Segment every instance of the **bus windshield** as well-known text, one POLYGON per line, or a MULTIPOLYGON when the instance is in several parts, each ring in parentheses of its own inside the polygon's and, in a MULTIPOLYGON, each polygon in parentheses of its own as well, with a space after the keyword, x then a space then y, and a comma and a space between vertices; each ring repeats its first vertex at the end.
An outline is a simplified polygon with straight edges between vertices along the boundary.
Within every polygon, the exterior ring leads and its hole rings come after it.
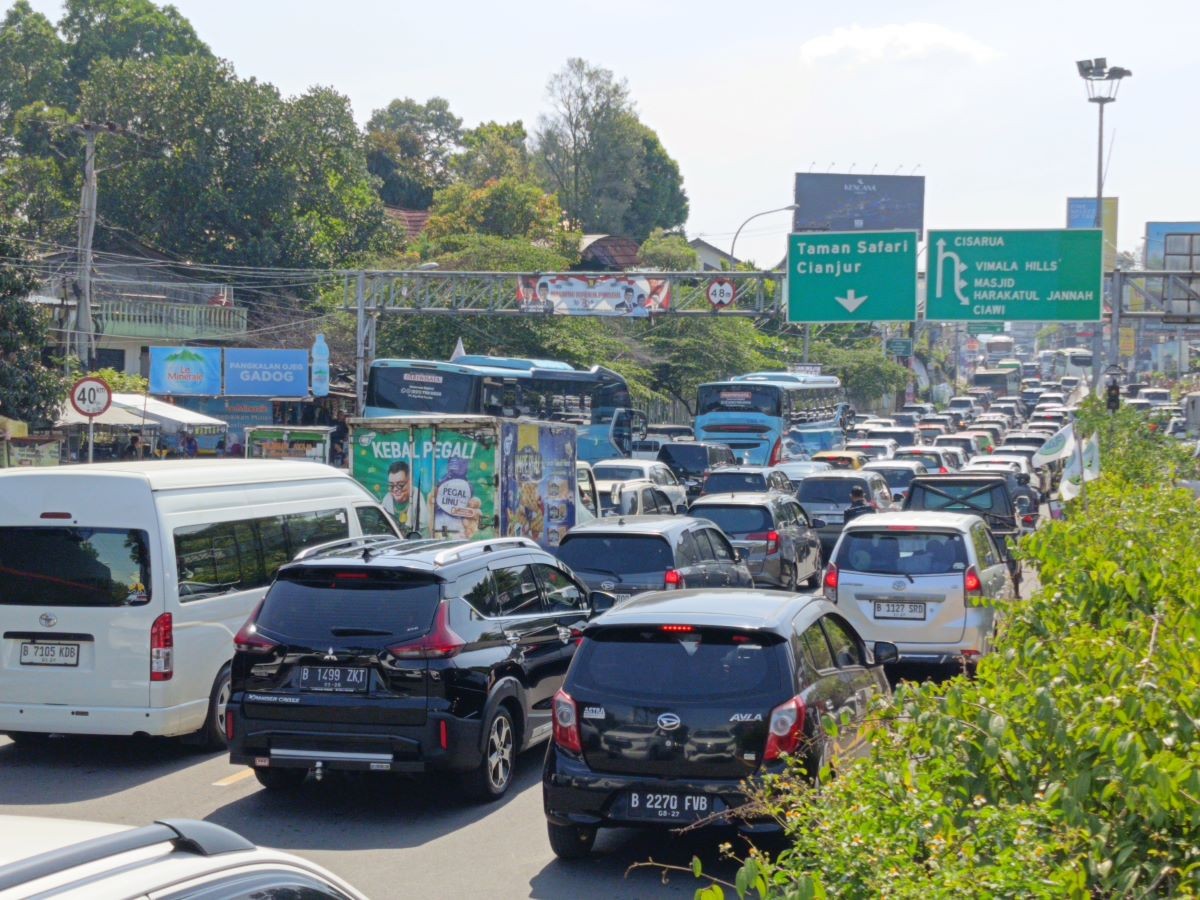
POLYGON ((378 368, 372 370, 367 388, 366 405, 394 410, 398 413, 415 414, 433 413, 458 414, 477 412, 473 407, 477 392, 477 379, 474 375, 440 371, 419 371, 401 368, 378 368))
POLYGON ((780 390, 776 385, 732 384, 702 385, 699 389, 697 415, 718 412, 754 412, 769 416, 780 416, 780 390))

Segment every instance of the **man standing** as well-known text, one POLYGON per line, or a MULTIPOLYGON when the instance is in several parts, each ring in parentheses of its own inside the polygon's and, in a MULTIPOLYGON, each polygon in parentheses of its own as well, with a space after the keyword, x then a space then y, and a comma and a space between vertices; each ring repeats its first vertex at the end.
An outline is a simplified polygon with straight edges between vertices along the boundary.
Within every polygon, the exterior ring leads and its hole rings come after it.
POLYGON ((180 442, 180 446, 183 456, 190 459, 195 458, 198 452, 198 443, 194 435, 189 432, 183 432, 180 442))
POLYGON ((138 460, 142 458, 142 448, 140 442, 140 438, 137 434, 133 434, 130 438, 129 444, 122 450, 121 457, 122 460, 138 460))
POLYGON ((850 491, 850 506, 844 511, 844 522, 849 522, 861 515, 874 513, 875 509, 866 502, 866 496, 865 491, 860 485, 854 485, 850 491))

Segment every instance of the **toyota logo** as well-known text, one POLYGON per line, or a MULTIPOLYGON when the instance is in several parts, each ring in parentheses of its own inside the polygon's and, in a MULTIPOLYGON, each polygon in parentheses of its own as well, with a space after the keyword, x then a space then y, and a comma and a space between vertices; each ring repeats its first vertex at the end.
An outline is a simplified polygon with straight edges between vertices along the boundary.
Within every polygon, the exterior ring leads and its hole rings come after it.
POLYGON ((668 712, 660 715, 657 719, 658 728, 669 731, 678 728, 681 723, 680 717, 676 714, 668 712))
POLYGON ((53 614, 47 613, 40 614, 39 621, 40 625, 47 628, 52 627, 57 624, 57 619, 53 614))
POLYGON ((611 581, 603 581, 599 584, 601 589, 607 591, 612 590, 616 585, 616 583, 611 581))
POLYGON ((905 580, 898 580, 892 583, 892 589, 898 592, 905 590, 906 584, 905 580))

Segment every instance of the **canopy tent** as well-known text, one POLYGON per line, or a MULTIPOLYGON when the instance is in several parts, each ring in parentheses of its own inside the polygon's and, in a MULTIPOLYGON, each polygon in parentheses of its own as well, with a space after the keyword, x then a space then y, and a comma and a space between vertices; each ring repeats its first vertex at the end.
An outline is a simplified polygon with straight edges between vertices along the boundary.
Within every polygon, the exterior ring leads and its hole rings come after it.
MULTIPOLYGON (((124 427, 148 430, 155 430, 159 429, 159 423, 153 419, 145 418, 138 413, 114 404, 107 411, 91 419, 97 426, 124 427)), ((89 418, 78 413, 73 407, 68 405, 60 413, 55 427, 63 427, 77 425, 85 425, 89 424, 89 418)))
POLYGON ((149 419, 158 423, 166 434, 174 434, 184 431, 196 435, 226 434, 228 427, 226 422, 191 410, 139 394, 125 393, 113 393, 113 405, 138 414, 143 414, 149 419))

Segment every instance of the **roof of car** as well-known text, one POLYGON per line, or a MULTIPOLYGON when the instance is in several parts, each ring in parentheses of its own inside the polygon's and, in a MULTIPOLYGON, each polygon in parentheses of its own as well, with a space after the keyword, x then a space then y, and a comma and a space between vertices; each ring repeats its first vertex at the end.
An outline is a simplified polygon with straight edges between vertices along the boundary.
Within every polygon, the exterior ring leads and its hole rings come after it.
POLYGON ((593 469, 602 466, 633 466, 641 468, 648 468, 653 465, 660 464, 657 460, 651 460, 636 458, 623 458, 611 458, 598 461, 592 463, 593 469))
POLYGON ((688 624, 746 629, 775 628, 790 624, 797 613, 810 604, 823 604, 833 611, 835 607, 817 595, 803 595, 757 589, 691 589, 679 591, 655 591, 638 595, 602 615, 589 624, 588 629, 607 626, 657 624, 688 624))
POLYGON ((867 455, 858 451, 846 449, 847 450, 826 450, 813 454, 812 459, 815 461, 821 461, 825 459, 836 458, 846 456, 852 456, 860 458, 864 461, 868 459, 867 455))
POLYGON ((833 469, 826 471, 815 472, 804 475, 802 481, 820 478, 832 478, 843 479, 862 478, 874 473, 864 468, 862 469, 833 469))
POLYGON ((1001 483, 1008 483, 1002 474, 995 474, 980 472, 965 472, 961 471, 953 473, 931 473, 914 478, 913 484, 929 482, 935 483, 995 481, 1001 483))
POLYGON ((100 475, 118 476, 146 484, 151 491, 185 488, 322 479, 352 480, 347 472, 313 461, 288 460, 186 459, 182 460, 148 460, 91 464, 84 466, 59 466, 48 468, 5 469, 0 478, 77 478, 84 480, 100 475))
POLYGON ((748 474, 761 474, 768 473, 775 470, 775 466, 749 465, 732 465, 721 467, 718 471, 722 474, 726 474, 731 473, 735 474, 739 473, 748 474))
POLYGON ((368 536, 334 541, 307 549, 280 570, 306 566, 365 566, 373 568, 399 568, 438 574, 447 567, 479 558, 493 559, 520 553, 548 553, 530 538, 512 537, 473 541, 459 540, 424 539, 407 540, 382 536, 368 536))
POLYGON ((891 527, 908 527, 912 526, 961 530, 968 530, 974 522, 981 521, 979 517, 972 514, 951 512, 931 511, 898 511, 878 513, 853 519, 845 524, 843 531, 882 530, 891 527))
POLYGON ((788 497, 792 495, 779 492, 737 492, 723 493, 719 492, 700 496, 691 505, 691 509, 698 506, 723 505, 754 506, 764 506, 783 497, 788 497))
POLYGON ((897 443, 893 438, 867 438, 865 439, 856 439, 847 443, 846 450, 852 450, 859 446, 869 446, 871 447, 884 446, 897 443))
POLYGON ((627 515, 625 516, 608 516, 577 525, 568 531, 567 537, 583 534, 597 534, 617 532, 635 534, 665 534, 685 529, 697 523, 697 519, 688 516, 668 515, 627 515))
POLYGON ((870 471, 893 470, 902 469, 915 472, 925 468, 922 462, 902 459, 893 459, 889 460, 876 460, 869 463, 864 466, 864 470, 870 471))

